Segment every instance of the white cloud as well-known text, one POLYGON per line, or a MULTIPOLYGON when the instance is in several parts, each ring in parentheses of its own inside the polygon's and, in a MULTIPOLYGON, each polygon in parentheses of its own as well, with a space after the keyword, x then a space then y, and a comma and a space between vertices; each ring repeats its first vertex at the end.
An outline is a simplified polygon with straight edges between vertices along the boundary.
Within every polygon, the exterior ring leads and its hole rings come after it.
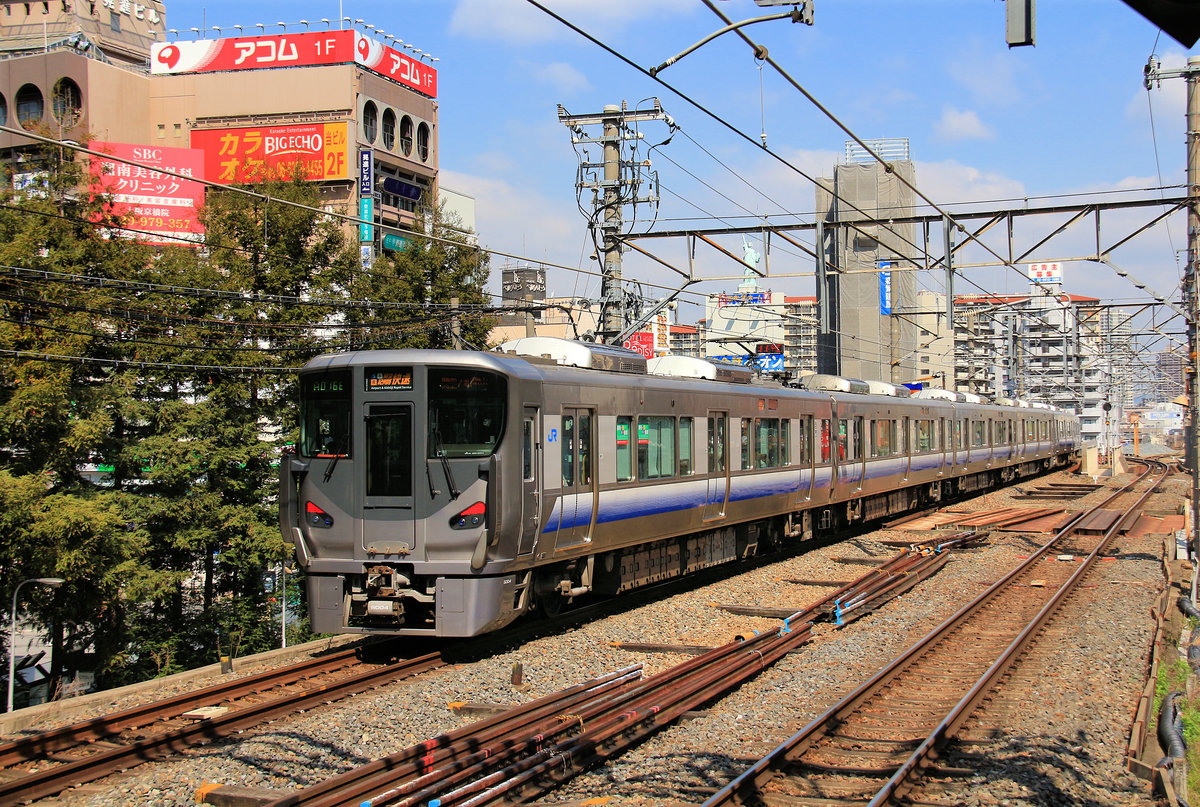
MULTIPOLYGON (((476 38, 530 43, 578 36, 557 20, 524 0, 460 0, 449 24, 452 33, 476 38)), ((661 17, 695 12, 699 5, 692 0, 606 0, 598 3, 593 0, 541 0, 545 6, 565 19, 596 35, 609 34, 631 23, 661 17)))
POLYGON ((992 106, 1010 105, 1020 100, 1022 94, 1018 87, 1016 62, 1008 57, 1007 52, 989 54, 980 42, 967 43, 960 53, 953 58, 947 66, 948 73, 954 81, 967 89, 975 103, 985 103, 992 106))
MULTIPOLYGON (((568 188, 569 199, 552 199, 542 195, 527 185, 514 185, 502 179, 462 173, 443 169, 440 180, 444 185, 476 198, 476 228, 482 246, 514 255, 525 256, 531 261, 545 261, 570 266, 578 266, 585 234, 585 225, 573 198, 573 189, 568 188)), ((563 293, 562 286, 575 280, 574 273, 552 270, 552 294, 563 293)), ((500 268, 508 259, 494 255, 492 261, 493 273, 498 284, 500 268)))
POLYGON ((586 76, 581 72, 565 62, 553 62, 545 64, 537 64, 527 63, 523 65, 526 74, 530 76, 538 83, 548 87, 552 90, 563 95, 576 94, 590 89, 591 85, 586 76))
MULTIPOLYGON (((1161 135, 1165 126, 1178 126, 1185 114, 1186 102, 1186 81, 1180 77, 1163 79, 1155 83, 1149 91, 1149 100, 1145 87, 1141 86, 1132 94, 1124 109, 1126 119, 1133 121, 1147 121, 1152 108, 1155 126, 1161 135)), ((1181 51, 1173 50, 1162 55, 1160 69, 1165 70, 1178 70, 1186 67, 1187 55, 1181 51)))
POLYGON ((942 118, 935 124, 935 130, 940 137, 946 140, 991 139, 995 137, 994 131, 980 120, 976 112, 972 110, 959 110, 950 106, 943 108, 942 118))

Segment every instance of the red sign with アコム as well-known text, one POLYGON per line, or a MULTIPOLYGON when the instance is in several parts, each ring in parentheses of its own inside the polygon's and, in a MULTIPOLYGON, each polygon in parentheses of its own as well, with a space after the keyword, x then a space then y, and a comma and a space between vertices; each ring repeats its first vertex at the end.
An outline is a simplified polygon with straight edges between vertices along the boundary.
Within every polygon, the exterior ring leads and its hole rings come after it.
POLYGON ((153 244, 188 244, 203 241, 204 230, 198 215, 204 199, 204 186, 200 183, 162 173, 166 171, 204 179, 203 154, 195 149, 148 146, 92 140, 87 147, 92 150, 130 161, 122 162, 94 156, 90 158, 91 186, 93 193, 112 195, 114 213, 122 217, 128 229, 120 234, 153 244))
POLYGON ((349 159, 348 123, 341 122, 195 130, 191 132, 191 145, 204 153, 205 178, 217 182, 258 182, 270 179, 289 179, 298 173, 301 178, 314 181, 348 179, 352 165, 349 159))
POLYGON ((159 42, 151 45, 151 73, 156 74, 171 74, 328 65, 353 62, 431 97, 437 95, 437 72, 432 66, 352 30, 332 31, 188 41, 159 42))

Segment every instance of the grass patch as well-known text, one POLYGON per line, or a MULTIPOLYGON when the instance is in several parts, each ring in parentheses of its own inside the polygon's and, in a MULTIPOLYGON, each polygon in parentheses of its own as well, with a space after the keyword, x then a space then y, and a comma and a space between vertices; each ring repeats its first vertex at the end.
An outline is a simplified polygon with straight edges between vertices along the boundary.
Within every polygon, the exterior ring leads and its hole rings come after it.
POLYGON ((1152 729, 1157 731, 1157 722, 1164 699, 1169 692, 1176 691, 1184 693, 1178 702, 1183 723, 1185 741, 1187 746, 1188 784, 1189 794, 1200 793, 1200 692, 1194 697, 1188 698, 1186 694, 1186 681, 1191 672, 1189 665, 1184 659, 1174 658, 1168 663, 1160 664, 1155 689, 1152 729))

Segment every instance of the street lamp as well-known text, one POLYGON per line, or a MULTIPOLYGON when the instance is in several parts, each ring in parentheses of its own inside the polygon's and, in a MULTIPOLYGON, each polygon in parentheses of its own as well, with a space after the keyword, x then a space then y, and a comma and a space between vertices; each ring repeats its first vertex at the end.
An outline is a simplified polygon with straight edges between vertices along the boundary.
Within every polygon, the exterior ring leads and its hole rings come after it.
POLYGON ((7 712, 11 713, 14 708, 15 654, 15 641, 17 618, 18 593, 22 587, 28 583, 35 583, 55 588, 60 586, 66 581, 61 578, 36 578, 23 581, 14 589, 12 601, 10 631, 8 691, 7 692, 7 712))

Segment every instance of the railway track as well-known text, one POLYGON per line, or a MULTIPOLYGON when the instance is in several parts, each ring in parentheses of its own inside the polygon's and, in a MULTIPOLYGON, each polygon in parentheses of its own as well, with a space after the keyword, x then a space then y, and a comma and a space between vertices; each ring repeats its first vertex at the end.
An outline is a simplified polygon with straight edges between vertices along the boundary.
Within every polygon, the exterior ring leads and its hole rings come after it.
POLYGON ((1071 594, 1131 516, 1170 471, 1163 463, 1149 462, 1140 477, 1096 507, 1081 514, 1021 564, 836 705, 830 708, 707 801, 705 807, 724 805, 792 805, 887 804, 902 798, 937 759, 937 754, 1024 653, 1064 600, 1071 594))
POLYGON ((688 713, 732 691, 810 639, 812 622, 822 620, 843 624, 894 598, 943 566, 950 549, 975 542, 979 536, 965 533, 948 537, 934 546, 905 548, 887 562, 837 589, 806 609, 785 616, 777 628, 712 649, 646 680, 638 667, 632 667, 512 709, 344 773, 322 783, 268 802, 273 807, 359 807, 505 804, 526 801, 619 754, 688 713))
POLYGON ((58 794, 68 788, 243 731, 248 728, 441 666, 444 662, 437 653, 374 665, 358 661, 354 649, 213 686, 103 717, 20 738, 0 745, 0 807, 32 801, 58 794))

